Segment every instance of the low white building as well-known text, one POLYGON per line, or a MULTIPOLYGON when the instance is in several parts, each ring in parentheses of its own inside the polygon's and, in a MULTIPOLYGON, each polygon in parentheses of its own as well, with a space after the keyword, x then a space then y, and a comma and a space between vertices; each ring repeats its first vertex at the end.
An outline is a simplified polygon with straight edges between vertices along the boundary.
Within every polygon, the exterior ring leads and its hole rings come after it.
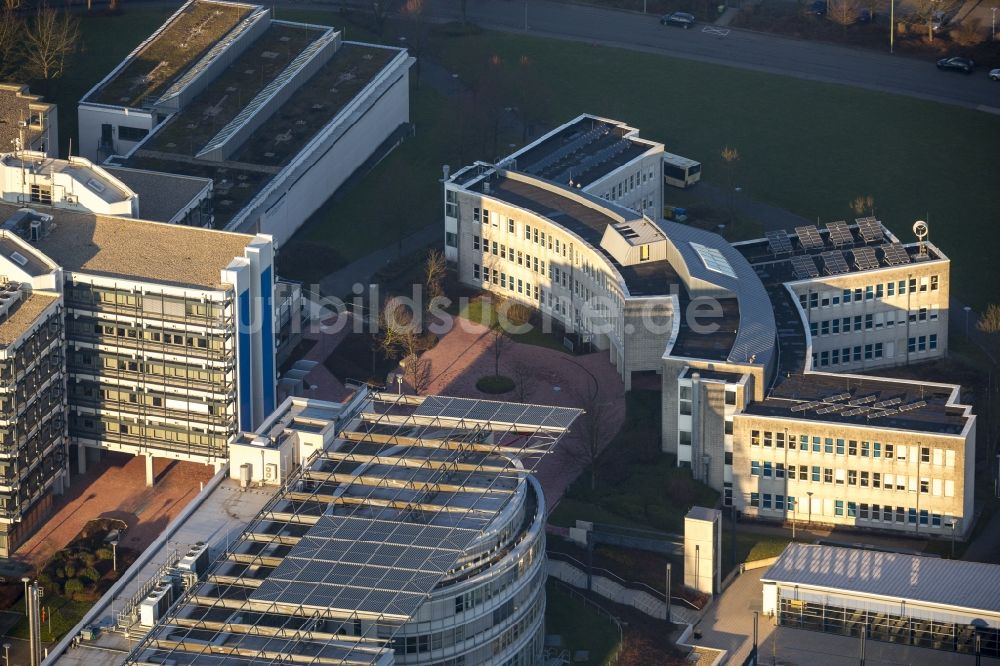
POLYGON ((214 0, 190 0, 84 97, 78 107, 82 154, 104 164, 212 180, 212 225, 220 229, 272 235, 277 246, 285 242, 336 189, 372 156, 397 144, 409 119, 409 69, 414 60, 402 49, 343 40, 343 33, 331 27, 277 20, 268 7, 214 0))

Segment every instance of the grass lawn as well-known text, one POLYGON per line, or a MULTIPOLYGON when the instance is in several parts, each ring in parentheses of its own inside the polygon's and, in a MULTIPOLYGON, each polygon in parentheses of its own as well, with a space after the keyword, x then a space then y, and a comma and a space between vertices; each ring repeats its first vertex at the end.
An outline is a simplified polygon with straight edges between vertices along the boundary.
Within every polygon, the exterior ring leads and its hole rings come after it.
MULTIPOLYGON (((532 322, 528 331, 511 335, 513 340, 519 343, 540 346, 568 353, 566 348, 562 345, 560 337, 553 333, 545 333, 537 323, 532 322)), ((478 297, 471 299, 460 308, 457 315, 470 321, 490 326, 496 319, 496 314, 491 302, 478 297)))
MULTIPOLYGON (((47 595, 43 600, 42 605, 45 609, 46 620, 41 627, 41 636, 43 641, 52 642, 59 640, 76 625, 93 605, 94 601, 76 601, 67 599, 60 595, 47 595), (51 614, 51 622, 48 620, 51 614)), ((29 629, 26 615, 10 630, 9 635, 16 638, 27 640, 29 636, 29 629)))
POLYGON ((547 585, 545 628, 546 635, 556 634, 562 637, 562 644, 560 650, 568 650, 571 656, 577 651, 584 650, 589 652, 589 659, 577 663, 597 666, 603 665, 618 645, 619 639, 619 631, 609 618, 553 582, 549 581, 547 585))

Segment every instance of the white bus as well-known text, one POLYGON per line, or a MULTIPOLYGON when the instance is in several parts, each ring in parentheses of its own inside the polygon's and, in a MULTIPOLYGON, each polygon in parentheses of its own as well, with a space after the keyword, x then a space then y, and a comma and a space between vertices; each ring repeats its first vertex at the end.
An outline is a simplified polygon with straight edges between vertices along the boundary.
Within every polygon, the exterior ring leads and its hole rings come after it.
POLYGON ((701 163, 684 157, 669 153, 663 153, 663 166, 664 180, 666 184, 680 188, 685 188, 698 182, 701 176, 701 163))

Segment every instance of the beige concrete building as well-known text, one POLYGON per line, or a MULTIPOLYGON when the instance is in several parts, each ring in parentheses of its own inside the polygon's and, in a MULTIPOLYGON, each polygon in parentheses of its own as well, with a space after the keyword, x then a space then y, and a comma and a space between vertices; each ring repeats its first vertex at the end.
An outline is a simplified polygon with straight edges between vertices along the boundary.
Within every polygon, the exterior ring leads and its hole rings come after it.
MULTIPOLYGON (((718 235, 641 213, 583 188, 547 178, 545 150, 568 163, 554 136, 575 145, 590 133, 591 117, 582 117, 496 165, 479 163, 447 176, 445 183, 445 254, 455 263, 462 282, 538 308, 544 326, 555 322, 607 354, 629 389, 634 372, 656 372, 663 376, 663 447, 745 516, 780 521, 795 519, 900 531, 966 534, 973 511, 975 420, 956 386, 889 379, 855 374, 944 357, 948 348, 949 258, 924 239, 905 245, 873 217, 768 234, 768 238, 731 245, 718 235), (526 161, 546 168, 524 168, 526 161)), ((575 147, 576 160, 587 161, 586 151, 575 147)))

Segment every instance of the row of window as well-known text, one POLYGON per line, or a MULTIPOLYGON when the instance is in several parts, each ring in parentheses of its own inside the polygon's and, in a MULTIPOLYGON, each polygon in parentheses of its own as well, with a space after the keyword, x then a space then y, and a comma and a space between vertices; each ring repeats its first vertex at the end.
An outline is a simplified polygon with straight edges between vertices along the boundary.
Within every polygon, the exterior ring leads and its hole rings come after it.
POLYGON ((884 358, 884 346, 882 342, 853 347, 853 358, 851 354, 852 350, 849 346, 841 349, 826 350, 812 353, 813 367, 821 367, 859 362, 866 360, 876 360, 884 358))
MULTIPOLYGON (((861 520, 916 524, 935 527, 951 526, 952 520, 944 515, 921 509, 887 505, 872 504, 841 500, 834 500, 832 516, 839 517, 857 518, 861 520)), ((786 498, 783 494, 751 493, 750 500, 751 506, 762 510, 796 512, 796 504, 793 495, 786 498)), ((827 515, 821 509, 814 512, 818 516, 827 515)), ((797 511, 802 511, 801 506, 797 511)))
POLYGON ((606 200, 615 201, 628 194, 644 183, 655 178, 654 168, 650 167, 648 172, 639 170, 629 175, 628 179, 624 179, 601 196, 606 200))
POLYGON ((907 321, 914 323, 938 320, 939 312, 937 305, 930 308, 922 308, 909 312, 901 310, 897 311, 875 313, 810 322, 810 332, 813 337, 842 334, 866 330, 876 330, 897 325, 904 325, 907 321))
MULTIPOLYGON (((809 452, 877 458, 894 459, 904 463, 907 459, 927 464, 940 465, 953 467, 955 463, 955 451, 948 449, 900 445, 860 440, 815 436, 787 434, 787 449, 809 452)), ((786 445, 786 433, 781 431, 771 431, 751 430, 751 446, 769 448, 784 449, 786 445)))
POLYGON ((814 292, 799 295, 800 304, 804 309, 808 309, 869 301, 890 297, 906 295, 908 287, 910 294, 920 292, 935 291, 939 290, 939 278, 936 274, 926 277, 894 281, 850 289, 844 289, 839 292, 834 291, 814 292))
POLYGON ((805 481, 820 483, 861 487, 868 487, 890 491, 913 492, 948 497, 954 497, 954 481, 949 479, 934 479, 888 473, 791 464, 787 466, 783 463, 772 463, 768 461, 750 461, 750 476, 755 477, 782 479, 805 481))

